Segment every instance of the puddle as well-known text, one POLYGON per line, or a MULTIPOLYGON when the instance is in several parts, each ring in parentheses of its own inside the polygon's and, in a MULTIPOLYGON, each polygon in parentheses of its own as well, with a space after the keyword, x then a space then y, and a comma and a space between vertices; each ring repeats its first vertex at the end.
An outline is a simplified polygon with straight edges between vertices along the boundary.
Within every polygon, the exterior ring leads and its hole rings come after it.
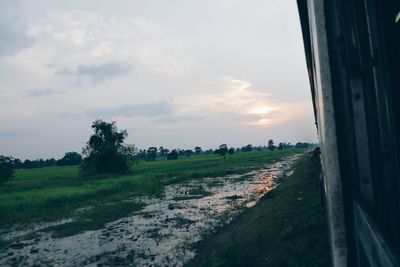
POLYGON ((300 155, 293 155, 279 162, 267 165, 262 169, 241 175, 230 175, 222 177, 196 179, 183 183, 170 185, 165 187, 165 196, 160 198, 148 197, 134 197, 129 200, 147 204, 142 210, 134 213, 130 216, 107 224, 103 229, 86 232, 72 236, 60 238, 52 238, 50 234, 39 231, 52 223, 36 226, 31 230, 12 232, 0 228, 0 233, 7 240, 38 231, 33 240, 26 240, 11 244, 8 248, 0 252, 0 266, 100 266, 181 266, 195 256, 193 245, 205 236, 212 234, 216 227, 227 224, 244 209, 255 205, 262 196, 276 186, 276 178, 283 175, 292 176, 291 167, 300 155))

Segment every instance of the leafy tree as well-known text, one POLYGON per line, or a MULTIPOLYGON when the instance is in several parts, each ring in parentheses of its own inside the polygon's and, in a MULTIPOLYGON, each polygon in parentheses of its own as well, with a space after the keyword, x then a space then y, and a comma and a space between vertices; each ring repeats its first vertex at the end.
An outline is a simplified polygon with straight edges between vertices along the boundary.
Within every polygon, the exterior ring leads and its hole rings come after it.
POLYGON ((168 160, 174 160, 178 159, 178 153, 176 149, 173 149, 169 154, 168 152, 167 159, 168 160))
POLYGON ((65 154, 65 155, 62 159, 56 160, 54 158, 46 159, 40 159, 32 160, 26 159, 23 163, 20 159, 16 159, 12 158, 12 163, 13 169, 17 169, 24 168, 28 169, 37 168, 50 167, 58 165, 60 166, 73 165, 79 165, 81 162, 82 158, 80 154, 75 152, 69 152, 65 154))
POLYGON ((9 178, 13 177, 14 170, 13 169, 12 162, 12 158, 1 155, 0 156, 0 185, 7 181, 9 178))
POLYGON ((166 157, 170 151, 168 150, 170 149, 164 148, 163 151, 163 155, 166 157))
POLYGON ((184 152, 187 157, 189 157, 195 153, 193 151, 189 149, 190 150, 185 150, 185 152, 184 152))
POLYGON ((282 147, 283 149, 292 148, 293 146, 292 147, 291 143, 282 142, 282 147))
POLYGON ((283 144, 281 141, 278 145, 278 150, 283 150, 283 144))
POLYGON ((214 151, 214 154, 217 154, 223 156, 227 154, 228 152, 228 148, 226 144, 223 144, 219 146, 219 148, 214 151))
POLYGON ((219 153, 222 157, 223 156, 227 153, 228 153, 228 146, 225 144, 223 144, 219 146, 219 153))
POLYGON ((178 156, 185 156, 186 154, 185 155, 185 150, 184 149, 180 149, 178 148, 177 150, 178 156))
POLYGON ((209 154, 213 154, 214 152, 214 150, 212 149, 208 149, 204 151, 204 154, 209 155, 209 154))
POLYGON ((116 174, 126 173, 129 169, 129 149, 124 144, 124 140, 127 136, 127 131, 118 131, 116 124, 114 121, 110 123, 100 120, 93 121, 92 127, 95 133, 90 138, 83 150, 83 155, 85 156, 80 167, 83 175, 92 175, 100 173, 118 173, 116 174))
POLYGON ((13 169, 19 169, 23 167, 23 164, 21 160, 17 158, 16 158, 12 160, 12 163, 13 169))
POLYGON ((33 168, 37 168, 37 163, 34 163, 37 161, 32 161, 28 159, 26 159, 23 163, 23 168, 29 169, 33 168))
POLYGON ((240 150, 243 152, 251 152, 253 150, 253 146, 251 144, 247 144, 249 145, 243 146, 240 150))
POLYGON ((157 148, 155 147, 149 147, 146 152, 146 155, 145 160, 148 161, 154 161, 157 157, 157 148))
POLYGON ((312 144, 306 142, 302 143, 303 142, 300 142, 296 143, 294 147, 297 148, 308 148, 312 146, 312 144))
MULTIPOLYGON (((51 159, 47 159, 45 162, 46 167, 56 166, 56 162, 58 162, 53 158, 49 158, 51 159)), ((82 156, 81 159, 82 161, 82 156)))
POLYGON ((159 149, 159 153, 160 157, 166 157, 169 152, 170 151, 162 146, 160 146, 159 149))
POLYGON ((197 146, 194 148, 195 152, 196 155, 200 155, 202 151, 202 150, 200 146, 197 146))
POLYGON ((76 165, 80 165, 82 162, 82 157, 79 153, 75 152, 69 152, 65 153, 64 157, 56 161, 57 165, 62 166, 76 165))
POLYGON ((268 149, 271 150, 275 150, 276 146, 275 146, 273 141, 271 138, 268 142, 268 149))
POLYGON ((126 154, 128 158, 128 162, 136 164, 140 163, 139 162, 138 148, 133 144, 129 144, 125 146, 125 154, 126 154))
POLYGON ((235 153, 235 149, 236 148, 232 147, 230 149, 229 147, 228 153, 231 155, 235 153))
POLYGON ((146 151, 144 149, 140 149, 138 152, 138 158, 141 160, 145 160, 146 158, 146 151))

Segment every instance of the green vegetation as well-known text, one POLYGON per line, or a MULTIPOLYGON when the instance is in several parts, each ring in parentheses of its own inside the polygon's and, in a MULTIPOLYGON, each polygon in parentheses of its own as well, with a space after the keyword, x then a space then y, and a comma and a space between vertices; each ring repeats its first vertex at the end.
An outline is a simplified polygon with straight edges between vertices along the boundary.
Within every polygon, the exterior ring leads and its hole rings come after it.
MULTIPOLYGON (((77 166, 54 167, 35 169, 20 169, 15 171, 15 178, 3 184, 0 188, 0 227, 7 227, 17 224, 22 224, 34 221, 46 221, 74 217, 74 212, 77 208, 92 206, 96 207, 110 203, 117 203, 114 205, 124 205, 121 201, 125 200, 131 196, 140 195, 159 195, 163 193, 163 186, 173 183, 180 182, 190 179, 211 176, 218 176, 235 173, 242 173, 258 168, 263 165, 280 159, 285 156, 304 151, 296 149, 288 149, 280 151, 271 151, 236 153, 225 158, 215 155, 200 156, 173 160, 158 160, 151 162, 142 162, 134 166, 133 174, 118 175, 104 174, 81 177, 77 166)), ((121 213, 112 215, 113 219, 128 213, 123 207, 121 213)), ((82 217, 83 221, 87 220, 82 217)))
POLYGON ((0 155, 0 185, 5 182, 10 178, 13 176, 14 171, 12 167, 11 159, 10 157, 6 157, 2 155, 0 155))
POLYGON ((83 150, 85 158, 84 158, 80 167, 83 175, 92 175, 104 173, 124 174, 128 172, 129 168, 129 164, 133 159, 133 151, 131 151, 129 147, 124 144, 124 139, 128 136, 127 131, 118 131, 115 121, 110 123, 100 120, 93 121, 92 128, 95 132, 90 138, 83 150))
POLYGON ((82 163, 82 157, 79 153, 75 152, 68 152, 64 154, 63 158, 60 159, 56 161, 56 165, 60 166, 64 166, 79 165, 82 163))
POLYGON ((327 225, 325 210, 320 206, 320 190, 318 176, 320 171, 320 167, 317 161, 311 161, 305 157, 298 165, 291 177, 282 179, 282 183, 274 190, 269 193, 254 207, 246 211, 229 225, 218 230, 216 234, 198 244, 199 253, 189 266, 233 266, 267 266, 271 267, 300 266, 330 266, 330 261, 327 225))

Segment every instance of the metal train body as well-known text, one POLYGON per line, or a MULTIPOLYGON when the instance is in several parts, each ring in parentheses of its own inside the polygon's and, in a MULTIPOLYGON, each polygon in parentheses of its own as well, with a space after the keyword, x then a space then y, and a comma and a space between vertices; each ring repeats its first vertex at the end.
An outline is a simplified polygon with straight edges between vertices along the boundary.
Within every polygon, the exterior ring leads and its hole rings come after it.
POLYGON ((334 266, 400 266, 400 97, 400 1, 358 0, 297 0, 303 34, 303 38, 319 139, 322 153, 321 157, 330 228, 332 258, 334 266))

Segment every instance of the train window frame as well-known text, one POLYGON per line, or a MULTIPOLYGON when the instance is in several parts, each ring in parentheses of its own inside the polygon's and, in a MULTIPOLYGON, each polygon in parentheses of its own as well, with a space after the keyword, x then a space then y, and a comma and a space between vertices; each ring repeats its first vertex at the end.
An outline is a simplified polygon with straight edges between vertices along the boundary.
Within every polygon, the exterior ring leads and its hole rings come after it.
POLYGON ((396 16, 400 9, 400 1, 388 0, 383 3, 377 0, 326 1, 306 0, 297 0, 301 19, 306 57, 318 132, 321 144, 323 169, 328 202, 333 259, 334 266, 399 266, 400 244, 400 178, 400 107, 397 103, 400 85, 400 76, 396 68, 400 58, 400 23, 396 24, 396 16), (345 225, 342 229, 345 233, 340 232, 341 223, 339 219, 332 216, 342 214, 337 212, 338 204, 343 206, 345 225), (332 138, 335 139, 336 148, 332 146, 332 138), (344 259, 338 252, 347 253, 344 259), (346 245, 342 240, 346 236, 346 245), (337 199, 341 194, 343 198, 337 199), (341 188, 336 187, 341 184, 341 188))

